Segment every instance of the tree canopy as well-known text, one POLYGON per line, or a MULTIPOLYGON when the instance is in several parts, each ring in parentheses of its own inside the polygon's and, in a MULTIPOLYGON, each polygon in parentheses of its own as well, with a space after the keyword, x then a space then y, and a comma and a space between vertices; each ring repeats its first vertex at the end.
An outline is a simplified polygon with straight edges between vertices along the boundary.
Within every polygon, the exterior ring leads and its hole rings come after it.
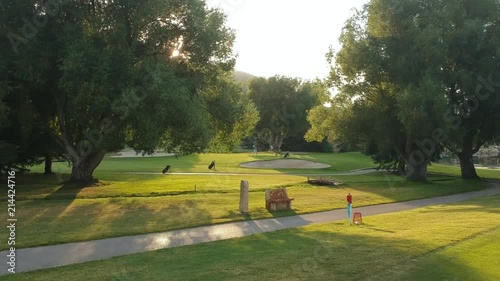
MULTIPOLYGON (((120 0, 108 1, 67 1, 51 2, 2 0, 0 25, 2 29, 2 60, 0 65, 3 101, 25 95, 36 116, 36 120, 67 153, 72 163, 71 181, 94 181, 92 174, 106 152, 121 149, 126 145, 144 153, 152 153, 158 148, 184 153, 200 151, 210 143, 217 134, 246 134, 237 124, 251 115, 252 108, 244 106, 239 89, 229 79, 234 63, 232 48, 235 33, 225 25, 226 17, 220 10, 208 8, 202 0, 174 1, 161 0, 143 1, 120 0)), ((0 118, 5 115, 5 108, 0 106, 0 118)))
POLYGON ((427 165, 438 156, 444 145, 458 154, 461 161, 463 178, 476 177, 471 153, 498 134, 500 94, 492 91, 492 81, 500 81, 500 60, 498 48, 500 17, 500 4, 494 0, 473 1, 469 0, 448 0, 442 1, 420 0, 372 0, 347 21, 340 38, 342 49, 336 53, 332 51, 327 55, 332 65, 329 81, 340 93, 333 99, 331 108, 318 107, 312 110, 308 117, 312 125, 307 138, 318 139, 328 135, 351 142, 365 144, 367 152, 383 165, 388 163, 399 164, 400 171, 405 171, 409 179, 426 180, 427 165), (480 102, 486 90, 491 91, 486 102, 480 102), (489 86, 480 86, 489 78, 489 86))
POLYGON ((320 91, 323 89, 316 83, 312 82, 304 82, 298 79, 280 76, 275 76, 268 79, 264 78, 255 78, 250 81, 249 88, 249 97, 254 102, 259 113, 260 119, 255 128, 258 138, 272 147, 274 151, 279 151, 284 141, 288 137, 303 137, 310 126, 306 119, 308 110, 320 103, 320 96, 325 93, 320 91))

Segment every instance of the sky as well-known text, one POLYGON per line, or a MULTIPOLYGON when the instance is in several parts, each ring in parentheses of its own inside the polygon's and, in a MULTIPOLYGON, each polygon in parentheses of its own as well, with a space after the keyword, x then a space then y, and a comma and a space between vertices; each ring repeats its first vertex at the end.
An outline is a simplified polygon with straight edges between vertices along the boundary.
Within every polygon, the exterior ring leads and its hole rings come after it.
POLYGON ((336 50, 341 49, 338 40, 344 23, 350 16, 354 7, 359 8, 369 0, 352 0, 348 1, 332 0, 207 0, 209 6, 221 8, 228 16, 227 25, 236 31, 236 41, 234 45, 234 51, 238 54, 235 69, 258 76, 269 77, 276 75, 282 75, 304 79, 327 78, 329 68, 325 56, 331 46, 336 50))

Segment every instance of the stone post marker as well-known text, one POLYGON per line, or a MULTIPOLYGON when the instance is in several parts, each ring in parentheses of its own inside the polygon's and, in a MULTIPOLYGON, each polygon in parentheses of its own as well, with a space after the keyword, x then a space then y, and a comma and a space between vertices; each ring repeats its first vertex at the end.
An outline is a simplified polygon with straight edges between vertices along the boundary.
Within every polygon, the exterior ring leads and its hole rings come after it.
POLYGON ((244 213, 248 213, 249 195, 249 185, 248 181, 242 180, 241 179, 240 190, 240 201, 239 208, 240 212, 244 213))

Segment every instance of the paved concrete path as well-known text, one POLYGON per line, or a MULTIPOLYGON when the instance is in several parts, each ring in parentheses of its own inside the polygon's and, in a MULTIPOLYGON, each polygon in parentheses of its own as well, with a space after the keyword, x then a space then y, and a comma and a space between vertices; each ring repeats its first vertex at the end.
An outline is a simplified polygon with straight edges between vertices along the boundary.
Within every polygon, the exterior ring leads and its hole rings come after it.
MULTIPOLYGON (((347 219, 344 209, 272 219, 255 220, 236 222, 157 233, 139 235, 57 245, 22 249, 16 250, 16 272, 21 272, 66 265, 80 263, 136 253, 228 239, 289 228, 293 228, 318 223, 323 223, 347 219)), ((408 210, 432 205, 453 203, 475 198, 500 194, 500 186, 497 182, 489 188, 479 191, 412 201, 355 208, 354 210, 362 212, 364 217, 374 215, 408 210)), ((9 251, 1 251, 0 255, 5 262, 0 262, 0 275, 6 274, 9 266, 5 263, 9 251)))

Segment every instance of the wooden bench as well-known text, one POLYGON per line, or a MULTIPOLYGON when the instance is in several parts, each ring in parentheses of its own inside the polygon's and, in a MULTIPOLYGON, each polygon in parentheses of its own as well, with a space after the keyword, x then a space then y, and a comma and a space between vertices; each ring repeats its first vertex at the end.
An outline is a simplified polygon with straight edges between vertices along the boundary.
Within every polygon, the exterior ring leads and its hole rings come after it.
POLYGON ((295 199, 293 198, 288 197, 287 192, 285 188, 279 188, 281 189, 267 190, 266 193, 266 210, 271 211, 288 210, 292 208, 292 206, 291 201, 295 199))

